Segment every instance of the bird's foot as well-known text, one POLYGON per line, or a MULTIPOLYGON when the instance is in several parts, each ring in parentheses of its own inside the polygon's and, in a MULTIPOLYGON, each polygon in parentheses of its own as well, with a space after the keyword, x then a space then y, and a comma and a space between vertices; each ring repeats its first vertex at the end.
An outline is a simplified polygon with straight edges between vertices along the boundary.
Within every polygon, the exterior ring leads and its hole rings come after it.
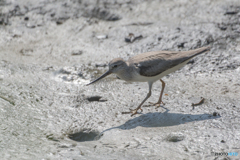
POLYGON ((156 103, 149 102, 151 105, 156 107, 156 109, 160 107, 162 103, 164 105, 166 104, 162 102, 164 101, 161 101, 156 103))
POLYGON ((140 107, 139 109, 135 108, 137 109, 130 109, 129 108, 130 112, 122 112, 122 114, 133 114, 130 116, 132 116, 134 115, 139 113, 137 112, 140 108, 141 112, 143 111, 140 107))
POLYGON ((130 109, 130 113, 132 113, 131 116, 131 117, 139 112, 136 112, 140 109, 142 113, 143 110, 141 108, 138 109, 132 109, 134 110, 130 109))

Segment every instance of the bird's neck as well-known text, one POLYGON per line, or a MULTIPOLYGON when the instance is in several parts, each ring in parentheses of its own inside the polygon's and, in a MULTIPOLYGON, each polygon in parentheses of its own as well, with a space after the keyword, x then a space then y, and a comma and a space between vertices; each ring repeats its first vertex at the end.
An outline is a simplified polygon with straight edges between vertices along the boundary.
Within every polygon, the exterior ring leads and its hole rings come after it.
POLYGON ((130 70, 132 70, 131 66, 130 66, 126 63, 124 67, 121 69, 123 70, 121 70, 117 73, 118 77, 122 79, 123 80, 127 81, 131 81, 132 77, 131 76, 132 71, 130 70))

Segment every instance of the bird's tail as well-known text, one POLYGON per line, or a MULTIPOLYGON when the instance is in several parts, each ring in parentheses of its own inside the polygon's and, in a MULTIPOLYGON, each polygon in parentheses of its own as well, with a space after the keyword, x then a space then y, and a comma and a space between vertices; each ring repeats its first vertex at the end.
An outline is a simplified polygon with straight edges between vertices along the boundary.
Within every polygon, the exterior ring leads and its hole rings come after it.
POLYGON ((193 50, 189 51, 192 56, 193 57, 200 54, 210 51, 211 47, 209 46, 205 47, 204 47, 193 50))

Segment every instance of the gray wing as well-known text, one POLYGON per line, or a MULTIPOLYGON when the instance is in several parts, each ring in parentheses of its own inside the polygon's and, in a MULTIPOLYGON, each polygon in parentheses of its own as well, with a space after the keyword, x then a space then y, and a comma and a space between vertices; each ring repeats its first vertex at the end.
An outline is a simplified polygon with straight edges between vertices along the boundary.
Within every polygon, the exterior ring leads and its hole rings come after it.
POLYGON ((150 77, 155 76, 163 72, 188 60, 199 54, 209 51, 210 48, 208 47, 204 47, 199 49, 189 51, 179 52, 163 51, 153 52, 149 52, 138 55, 128 60, 131 64, 135 65, 136 68, 140 75, 150 77))
POLYGON ((178 59, 171 58, 173 56, 171 53, 164 53, 164 54, 156 56, 156 59, 154 58, 147 61, 138 63, 137 65, 135 64, 138 69, 140 75, 150 77, 155 76, 175 66, 184 62, 188 58, 176 58, 178 59), (171 57, 169 58, 163 58, 167 56, 169 56, 171 57))

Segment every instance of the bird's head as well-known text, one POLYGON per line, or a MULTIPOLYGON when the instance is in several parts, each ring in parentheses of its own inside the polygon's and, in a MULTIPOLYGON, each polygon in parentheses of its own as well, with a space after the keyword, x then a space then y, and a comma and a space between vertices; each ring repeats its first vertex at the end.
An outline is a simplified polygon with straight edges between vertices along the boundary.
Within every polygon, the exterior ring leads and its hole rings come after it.
POLYGON ((100 77, 93 81, 86 85, 89 85, 94 83, 107 76, 113 73, 118 74, 122 69, 123 71, 125 64, 126 66, 126 62, 121 58, 117 58, 113 59, 111 62, 110 60, 108 67, 109 65, 109 70, 102 75, 100 77))
POLYGON ((111 73, 115 73, 116 74, 122 70, 123 70, 126 63, 122 58, 117 58, 113 59, 113 60, 109 62, 109 70, 111 73))

